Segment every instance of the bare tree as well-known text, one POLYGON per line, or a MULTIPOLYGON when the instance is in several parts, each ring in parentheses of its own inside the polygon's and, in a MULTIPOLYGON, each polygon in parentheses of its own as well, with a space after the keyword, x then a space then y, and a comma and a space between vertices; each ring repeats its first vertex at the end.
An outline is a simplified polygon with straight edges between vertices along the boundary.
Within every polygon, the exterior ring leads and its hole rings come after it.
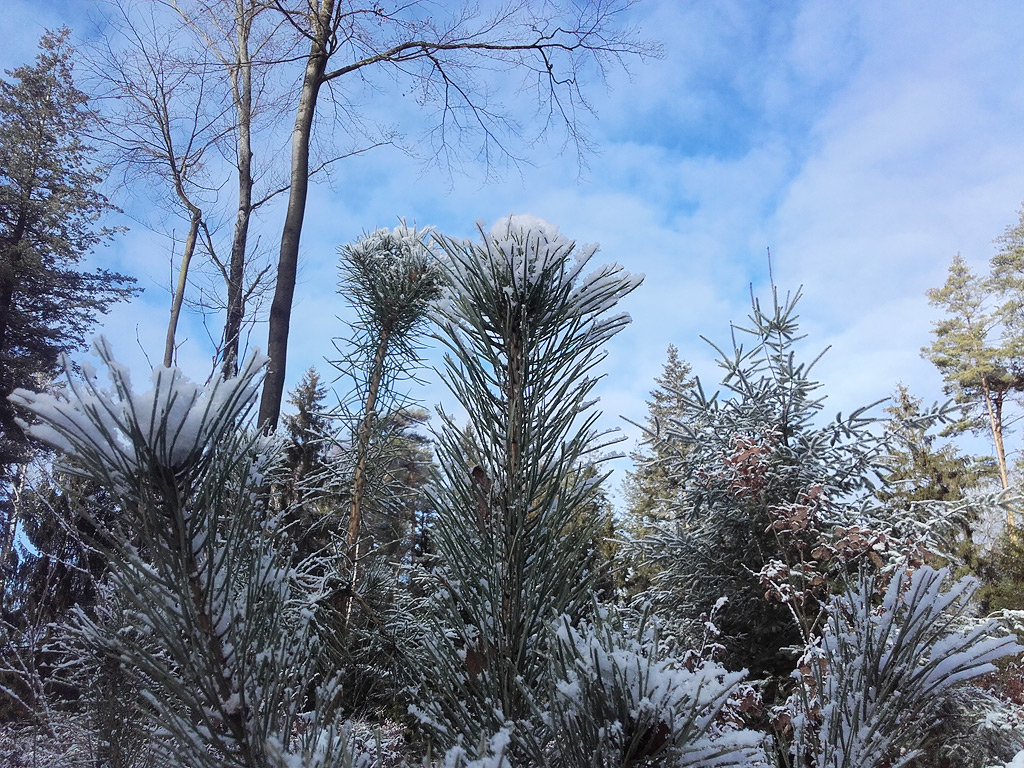
MULTIPOLYGON (((252 275, 250 233, 254 211, 277 192, 289 192, 277 261, 275 291, 269 313, 268 352, 272 359, 260 403, 259 421, 270 429, 277 425, 284 389, 288 340, 304 215, 311 177, 336 161, 390 143, 410 149, 403 132, 373 117, 373 109, 390 90, 415 95, 416 109, 409 128, 426 130, 426 159, 448 169, 467 161, 482 161, 488 175, 502 163, 517 163, 541 135, 558 129, 582 161, 589 147, 583 120, 591 110, 582 86, 604 77, 607 67, 656 51, 620 20, 633 0, 513 0, 482 10, 468 1, 425 11, 420 2, 358 4, 351 0, 137 0, 116 0, 139 79, 107 47, 117 85, 113 93, 125 100, 124 115, 144 115, 145 124, 126 125, 118 145, 142 170, 157 162, 189 224, 168 335, 168 348, 173 352, 174 328, 188 278, 189 259, 200 246, 227 285, 222 350, 224 375, 234 372, 247 313, 245 275, 252 275), (268 181, 258 193, 253 138, 261 94, 265 104, 291 102, 295 107, 289 166, 277 184, 268 181), (229 260, 219 259, 212 234, 217 192, 227 184, 225 173, 237 182, 238 195, 229 260), (124 8, 171 8, 193 35, 175 37, 153 22, 142 32, 124 8), (303 67, 291 98, 267 97, 266 84, 286 85, 290 64, 303 67), (210 160, 215 146, 225 155, 214 176, 210 160), (174 131, 162 129, 150 136, 154 125, 178 129, 182 139, 173 144, 174 131), (327 109, 317 107, 325 85, 327 109), (176 124, 188 115, 194 118, 190 127, 176 124)), ((281 128, 272 113, 261 123, 271 137, 281 128)), ((270 149, 263 170, 275 164, 270 149)))
MULTIPOLYGON (((226 318, 218 346, 225 378, 236 374, 247 303, 260 291, 271 267, 257 268, 249 235, 253 218, 259 207, 288 188, 272 173, 273 159, 258 164, 253 149, 256 124, 274 100, 266 81, 269 67, 253 63, 258 56, 265 62, 280 62, 282 53, 271 49, 286 39, 272 25, 283 23, 277 15, 265 14, 266 5, 258 0, 195 0, 186 4, 171 0, 113 0, 108 34, 93 56, 93 69, 110 113, 112 128, 106 137, 115 164, 123 168, 126 181, 137 189, 140 175, 159 199, 188 222, 172 299, 164 356, 165 365, 173 362, 176 329, 183 306, 198 304, 204 313, 224 311, 226 318), (219 298, 222 289, 199 288, 198 299, 186 290, 194 291, 196 253, 205 257, 199 269, 212 268, 215 283, 223 282, 226 299, 219 298), (237 180, 237 201, 231 238, 220 235, 232 215, 220 197, 237 180)), ((264 123, 274 126, 273 112, 264 123)))
MULTIPOLYGON (((279 34, 283 20, 276 16, 268 21, 267 4, 259 0, 168 0, 169 4, 221 66, 234 110, 232 167, 237 181, 237 206, 229 259, 226 265, 213 257, 226 285, 225 317, 221 350, 223 374, 226 379, 236 374, 247 302, 269 268, 261 272, 246 285, 246 269, 250 261, 249 235, 252 218, 259 207, 287 189, 286 185, 270 183, 269 188, 255 190, 257 179, 267 174, 255 162, 253 146, 254 121, 265 113, 273 99, 267 97, 269 88, 267 78, 272 64, 288 58, 288 52, 279 49, 286 36, 279 34)), ((269 124, 275 121, 268 115, 269 124)))
POLYGON ((178 36, 157 15, 136 13, 131 2, 116 3, 117 33, 102 40, 102 47, 93 50, 90 62, 106 106, 107 129, 104 137, 115 165, 121 167, 127 180, 142 176, 172 209, 188 221, 176 282, 174 286, 163 359, 164 366, 173 365, 176 331, 185 295, 190 267, 201 239, 212 254, 212 247, 206 209, 216 201, 207 169, 225 133, 224 111, 213 86, 214 63, 206 57, 196 58, 180 46, 178 36))
POLYGON ((289 197, 281 239, 275 292, 269 316, 268 353, 271 359, 262 394, 258 419, 267 430, 276 427, 284 391, 290 321, 296 280, 300 242, 310 178, 310 152, 320 90, 327 84, 338 84, 330 93, 334 106, 352 121, 343 127, 351 133, 359 128, 359 114, 353 107, 352 93, 379 73, 417 93, 421 113, 428 120, 433 158, 445 167, 465 159, 467 151, 482 159, 489 171, 498 159, 517 160, 515 140, 529 144, 534 137, 520 135, 522 127, 513 110, 520 105, 494 96, 494 79, 518 75, 540 114, 539 134, 560 126, 567 142, 583 156, 589 146, 581 119, 591 110, 582 87, 591 76, 603 77, 607 66, 624 64, 624 58, 655 53, 654 47, 642 42, 634 29, 620 26, 619 19, 632 3, 628 0, 598 0, 582 3, 535 0, 513 0, 484 12, 475 3, 464 2, 427 12, 416 2, 358 4, 350 0, 271 0, 271 4, 308 43, 292 135, 289 197), (342 82, 353 84, 353 91, 342 90, 342 82))

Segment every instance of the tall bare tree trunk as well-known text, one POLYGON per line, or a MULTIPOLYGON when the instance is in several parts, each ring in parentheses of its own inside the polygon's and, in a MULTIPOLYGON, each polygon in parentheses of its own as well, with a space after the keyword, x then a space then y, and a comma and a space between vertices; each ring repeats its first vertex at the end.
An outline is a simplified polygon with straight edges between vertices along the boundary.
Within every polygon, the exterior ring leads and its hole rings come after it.
POLYGON ((252 76, 249 43, 251 16, 247 16, 245 0, 235 0, 236 18, 236 65, 231 71, 232 92, 236 108, 237 130, 238 207, 231 250, 228 274, 226 318, 225 322, 223 374, 226 379, 237 375, 241 332, 245 311, 243 285, 248 231, 252 212, 252 193, 253 189, 251 131, 252 107, 252 76))
POLYGON ((271 431, 277 427, 284 393, 289 328, 296 278, 300 240, 309 185, 309 157, 311 133, 318 96, 328 59, 335 0, 322 0, 312 21, 311 49, 306 64, 293 132, 289 197, 282 235, 275 292, 270 311, 267 353, 270 357, 261 398, 258 421, 261 428, 271 431))
MULTIPOLYGON (((994 443, 1001 486, 1004 491, 1009 487, 1007 463, 1004 444, 1002 414, 1004 392, 993 392, 989 386, 987 379, 982 377, 982 389, 994 443)), ((1012 507, 1007 506, 1007 524, 1008 530, 1012 536, 1015 529, 1015 516, 1012 507)))
POLYGON ((169 321, 166 336, 163 363, 164 367, 172 367, 174 360, 176 330, 180 316, 183 299, 187 284, 188 271, 198 237, 198 232, 201 222, 202 215, 199 209, 189 204, 191 215, 189 231, 187 235, 176 287, 173 297, 169 321))

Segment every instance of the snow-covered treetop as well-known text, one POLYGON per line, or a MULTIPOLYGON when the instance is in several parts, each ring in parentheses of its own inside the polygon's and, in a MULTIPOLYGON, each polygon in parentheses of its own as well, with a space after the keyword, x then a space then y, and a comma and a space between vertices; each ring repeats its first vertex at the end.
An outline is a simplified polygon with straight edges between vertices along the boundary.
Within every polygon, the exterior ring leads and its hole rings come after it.
POLYGON ((381 228, 368 233, 357 240, 340 248, 340 293, 351 303, 359 318, 357 329, 375 338, 383 333, 390 337, 412 335, 422 324, 432 303, 440 293, 441 271, 438 258, 430 241, 433 227, 418 229, 402 221, 392 230, 381 228))
POLYGON ((93 348, 107 369, 111 389, 102 388, 92 367, 83 364, 83 379, 73 375, 69 361, 63 360, 66 386, 56 393, 37 393, 18 388, 9 398, 35 414, 40 421, 34 424, 20 423, 28 434, 67 455, 72 462, 97 477, 109 479, 112 488, 123 489, 154 473, 176 476, 199 463, 204 451, 237 426, 254 403, 261 373, 268 359, 257 352, 249 356, 237 377, 225 380, 216 377, 211 383, 199 386, 175 367, 156 366, 151 374, 152 388, 140 394, 134 391, 128 369, 116 361, 106 340, 98 337, 93 348))
MULTIPOLYGON (((505 302, 521 307, 534 323, 542 323, 550 316, 579 317, 602 315, 643 281, 644 274, 631 274, 618 264, 606 264, 582 278, 582 272, 599 248, 598 243, 579 244, 560 233, 558 227, 535 215, 513 214, 496 221, 487 231, 483 222, 476 222, 483 243, 437 237, 448 257, 446 266, 452 272, 452 284, 465 286, 476 283, 480 274, 490 275, 504 294, 505 302), (479 260, 487 260, 492 266, 482 272, 478 265, 479 260)), ((629 321, 627 315, 619 315, 613 318, 603 318, 599 325, 617 329, 629 321)), ((609 337, 609 333, 597 333, 600 340, 609 337)))

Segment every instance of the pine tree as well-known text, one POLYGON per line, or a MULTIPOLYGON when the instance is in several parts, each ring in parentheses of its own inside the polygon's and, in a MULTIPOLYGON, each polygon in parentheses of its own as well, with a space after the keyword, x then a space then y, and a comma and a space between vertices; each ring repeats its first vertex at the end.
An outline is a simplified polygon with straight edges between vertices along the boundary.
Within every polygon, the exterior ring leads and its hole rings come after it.
MULTIPOLYGON (((442 291, 436 256, 427 242, 431 230, 419 230, 402 223, 393 230, 379 229, 341 248, 339 293, 353 306, 357 317, 351 328, 352 338, 336 344, 346 355, 334 364, 355 383, 346 419, 352 424, 352 471, 344 551, 350 572, 349 591, 355 590, 361 562, 368 552, 363 539, 363 519, 368 505, 388 502, 390 496, 377 484, 386 483, 389 460, 387 433, 395 424, 393 413, 403 405, 395 383, 412 376, 419 365, 419 349, 431 307, 442 291)), ((345 615, 351 613, 351 598, 346 598, 345 615)))
POLYGON ((1015 368, 1014 357, 1018 344, 1000 319, 1000 314, 993 306, 996 289, 992 281, 977 277, 958 253, 952 261, 946 283, 942 288, 928 290, 929 303, 945 311, 945 318, 933 324, 935 340, 921 351, 942 373, 947 389, 964 407, 966 418, 958 428, 987 429, 993 438, 1000 481, 1004 490, 1009 484, 1004 434, 1006 421, 1004 407, 1012 393, 1024 389, 1024 380, 1015 368))
MULTIPOLYGON (((711 614, 721 633, 727 667, 748 669, 754 677, 788 676, 793 664, 788 648, 799 646, 814 629, 820 612, 807 583, 796 592, 798 599, 767 600, 763 569, 776 567, 796 577, 821 539, 818 532, 871 526, 900 541, 929 523, 882 506, 874 495, 890 451, 886 438, 872 429, 877 420, 860 410, 820 426, 818 421, 824 400, 818 393, 822 385, 810 378, 814 364, 800 361, 796 295, 781 303, 776 293, 769 308, 754 300, 748 326, 733 328, 734 351, 719 351, 723 391, 708 397, 698 380, 682 402, 682 412, 668 432, 668 440, 680 444, 669 475, 680 483, 679 501, 670 518, 642 543, 648 559, 656 568, 653 596, 663 615, 675 617, 677 632, 687 639, 691 621, 699 633, 711 614)), ((946 514, 931 510, 919 516, 945 526, 946 514)))
POLYGON ((29 433, 63 453, 71 468, 101 486, 118 504, 131 537, 104 530, 97 539, 110 565, 108 611, 77 611, 69 628, 68 651, 112 663, 129 677, 120 718, 138 718, 147 725, 153 755, 160 765, 196 768, 265 768, 296 763, 309 766, 351 766, 354 758, 335 713, 336 681, 322 676, 322 647, 316 621, 327 591, 324 565, 318 558, 296 561, 279 516, 273 515, 264 490, 279 461, 279 446, 247 426, 265 358, 249 357, 238 377, 197 386, 174 368, 156 367, 151 391, 138 393, 101 339, 96 348, 109 373, 112 387, 103 389, 90 369, 80 381, 66 364, 66 388, 60 396, 17 390, 16 399, 38 418, 29 433))
POLYGON ((113 303, 133 295, 132 279, 106 270, 83 272, 75 266, 114 233, 97 225, 98 218, 114 209, 97 189, 102 179, 92 160, 93 149, 84 142, 101 118, 88 108, 88 96, 74 86, 72 74, 73 50, 68 42, 68 28, 43 34, 35 66, 21 66, 8 73, 14 81, 0 81, 0 434, 2 463, 21 460, 25 445, 7 397, 16 387, 39 386, 58 373, 60 354, 82 348, 98 314, 105 313, 113 303))
POLYGON ((617 265, 602 267, 584 278, 582 272, 597 246, 577 246, 548 223, 518 215, 500 221, 476 243, 440 238, 451 287, 450 301, 442 305, 440 339, 448 349, 443 378, 469 416, 469 437, 443 412, 438 448, 442 471, 437 487, 435 541, 438 553, 436 609, 427 640, 426 679, 422 681, 414 709, 431 738, 442 747, 476 749, 493 738, 513 740, 505 752, 512 765, 521 765, 547 681, 552 624, 564 614, 573 622, 588 612, 597 574, 591 567, 591 548, 601 521, 579 517, 593 503, 602 475, 580 471, 595 459, 602 440, 590 402, 601 345, 628 322, 628 316, 609 314, 613 306, 640 283, 617 265))
MULTIPOLYGON (((957 684, 995 670, 994 662, 1024 651, 1011 633, 1002 632, 995 621, 970 622, 976 582, 968 578, 951 583, 949 571, 925 567, 912 572, 900 568, 890 582, 861 573, 844 594, 834 596, 827 607, 828 621, 820 640, 807 648, 799 667, 798 716, 794 718, 793 766, 811 765, 823 768, 860 768, 864 766, 913 766, 931 737, 948 741, 977 739, 973 733, 950 734, 950 724, 937 718, 944 707, 961 705, 965 698, 957 684)), ((972 765, 991 765, 991 755, 969 754, 972 765)), ((984 715, 969 731, 992 729, 984 715)), ((924 765, 965 765, 966 760, 928 762, 924 765)))
POLYGON ((682 502, 683 484, 671 469, 680 452, 687 448, 677 441, 671 443, 666 437, 674 423, 685 415, 685 398, 694 385, 689 364, 679 359, 677 347, 669 345, 662 374, 655 378, 655 388, 651 390, 646 422, 642 426, 644 437, 640 445, 631 452, 630 457, 634 464, 634 470, 627 473, 623 486, 626 501, 625 528, 629 544, 621 549, 625 568, 623 583, 627 596, 635 596, 647 592, 657 568, 644 558, 636 543, 651 533, 655 524, 671 519, 675 510, 682 502))

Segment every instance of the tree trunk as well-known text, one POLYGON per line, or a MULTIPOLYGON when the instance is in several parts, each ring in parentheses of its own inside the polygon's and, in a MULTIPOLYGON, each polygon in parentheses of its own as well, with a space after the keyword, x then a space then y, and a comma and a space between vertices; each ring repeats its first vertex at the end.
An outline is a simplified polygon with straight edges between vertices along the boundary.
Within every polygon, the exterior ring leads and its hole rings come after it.
POLYGON ((1003 437, 1002 410, 1003 392, 993 392, 988 383, 987 379, 983 377, 981 382, 983 395, 989 419, 990 428, 994 441, 1001 486, 1005 490, 1009 485, 1003 437))
POLYGON ((201 211, 191 205, 191 219, 189 231, 186 240, 176 288, 172 300, 172 304, 166 337, 163 363, 164 367, 171 367, 174 361, 175 341, 176 330, 180 314, 187 282, 187 278, 190 262, 193 255, 198 237, 198 232, 201 221, 201 211))
MULTIPOLYGON (((1004 391, 993 392, 987 381, 983 376, 982 381, 982 390, 989 418, 990 427, 994 441, 1001 486, 1004 491, 1009 487, 1007 465, 1003 435, 1002 410, 1004 391)), ((1015 529, 1015 516, 1012 508, 1007 506, 1007 525, 1008 531, 1012 536, 1015 529)))
POLYGON ((343 611, 346 623, 350 620, 352 598, 357 580, 359 552, 359 538, 362 514, 362 503, 365 493, 366 471, 373 426, 376 419, 376 404, 383 375, 389 340, 389 334, 386 330, 379 340, 369 378, 366 398, 356 446, 357 462, 353 478, 352 499, 346 537, 346 551, 350 564, 351 572, 349 591, 344 600, 343 611))
POLYGON ((236 28, 237 32, 236 67, 232 71, 232 89, 235 102, 238 128, 237 152, 238 188, 238 206, 228 272, 227 303, 224 337, 223 377, 228 378, 237 375, 241 330, 245 312, 243 286, 247 239, 252 210, 252 191, 253 187, 252 168, 251 125, 252 111, 251 63, 249 49, 250 20, 246 16, 244 0, 236 0, 236 28))
POLYGON ((283 400, 287 358, 287 347, 297 268, 300 239, 309 184, 309 157, 311 133, 319 90, 322 84, 329 53, 327 49, 332 30, 331 20, 334 14, 334 0, 321 0, 318 11, 312 19, 314 26, 310 52, 306 64, 293 133, 289 198, 281 242, 275 292, 270 311, 267 352, 270 358, 264 382, 258 418, 259 426, 268 431, 273 431, 277 425, 283 400))

